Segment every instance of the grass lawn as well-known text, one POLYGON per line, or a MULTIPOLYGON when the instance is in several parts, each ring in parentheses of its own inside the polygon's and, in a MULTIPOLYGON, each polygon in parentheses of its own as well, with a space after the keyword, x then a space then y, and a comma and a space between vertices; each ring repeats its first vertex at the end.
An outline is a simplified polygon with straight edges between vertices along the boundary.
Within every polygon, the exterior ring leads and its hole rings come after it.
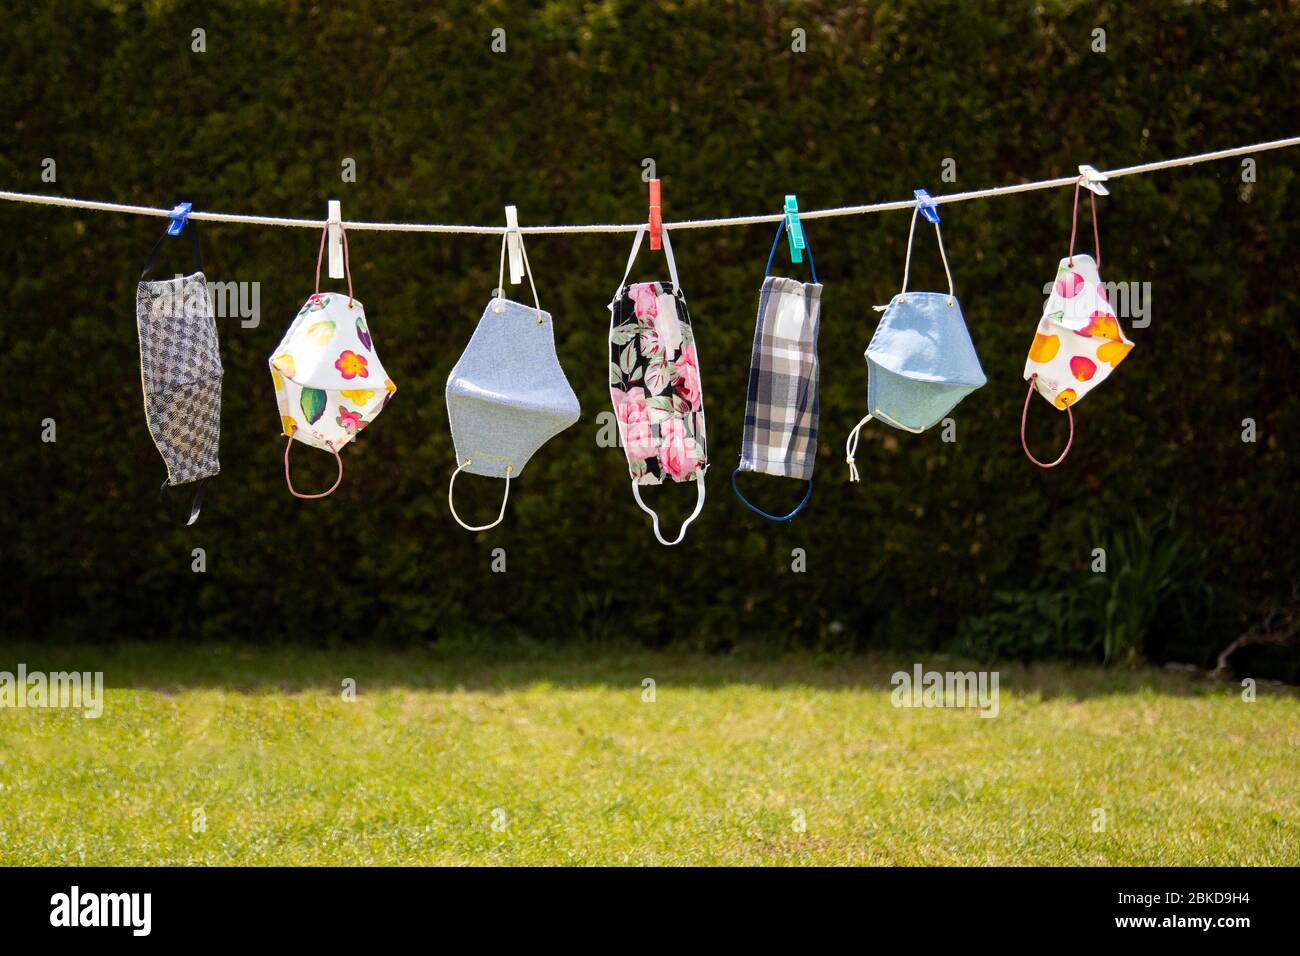
MULTIPOLYGON (((1000 715, 988 720, 973 710, 895 708, 889 674, 913 668, 912 658, 737 658, 613 649, 312 650, 130 645, 109 649, 0 645, 0 671, 103 670, 106 689, 103 717, 88 720, 73 710, 0 708, 0 862, 12 864, 1300 864, 1300 700, 1293 691, 1261 685, 1255 703, 1243 702, 1239 685, 1168 672, 1011 666, 1000 669, 1000 715), (356 680, 356 701, 343 700, 343 679, 356 680), (642 680, 656 681, 654 702, 643 702, 642 680)), ((961 663, 927 656, 927 669, 961 670, 961 663)))

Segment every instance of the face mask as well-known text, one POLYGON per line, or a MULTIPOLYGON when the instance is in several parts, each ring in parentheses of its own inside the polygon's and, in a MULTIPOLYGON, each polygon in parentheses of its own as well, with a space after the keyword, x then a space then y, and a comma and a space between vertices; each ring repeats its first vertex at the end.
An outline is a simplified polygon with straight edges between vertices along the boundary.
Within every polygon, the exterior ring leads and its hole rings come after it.
POLYGON ((506 239, 503 235, 498 296, 488 303, 467 347, 450 374, 446 386, 446 399, 457 464, 449 483, 448 500, 453 518, 468 531, 484 531, 496 526, 504 517, 511 480, 521 474, 529 459, 545 442, 579 420, 580 405, 562 370, 557 357, 551 314, 540 309, 532 273, 520 238, 520 251, 534 296, 535 308, 503 299, 506 239), (470 526, 457 515, 453 499, 455 478, 462 472, 505 480, 505 492, 499 516, 491 524, 470 526))
POLYGON ((869 371, 868 394, 869 413, 855 426, 845 447, 851 482, 860 480, 854 459, 860 428, 873 417, 891 426, 915 433, 923 432, 946 416, 965 396, 987 383, 955 295, 938 222, 935 227, 949 288, 947 294, 934 292, 906 292, 913 240, 919 206, 913 211, 902 289, 887 306, 875 307, 884 313, 865 353, 869 371))
POLYGON ((671 282, 626 283, 645 231, 643 226, 636 234, 623 279, 610 304, 611 320, 609 337, 611 397, 631 475, 633 495, 639 507, 652 516, 655 537, 663 545, 675 545, 684 539, 687 528, 701 512, 705 498, 706 441, 699 359, 684 296, 681 291, 667 227, 660 230, 671 282), (662 484, 666 479, 675 482, 696 481, 698 502, 674 541, 665 540, 660 533, 658 516, 641 499, 640 486, 662 484))
POLYGON ((219 472, 218 450, 219 446, 222 370, 213 310, 200 257, 197 221, 188 221, 196 265, 194 274, 170 280, 145 281, 167 234, 160 238, 148 258, 137 288, 137 324, 146 419, 151 436, 166 465, 168 476, 160 490, 164 506, 168 506, 167 487, 197 481, 186 525, 193 524, 199 515, 205 480, 219 472))
POLYGON ((818 284, 810 246, 806 246, 813 282, 805 284, 793 279, 769 276, 773 258, 786 225, 785 219, 777 230, 761 289, 751 362, 740 464, 732 474, 733 491, 750 510, 769 520, 786 521, 797 515, 811 497, 819 415, 817 339, 822 285, 818 284), (800 504, 788 514, 779 517, 764 512, 747 500, 737 487, 737 476, 742 470, 807 480, 809 486, 800 504))
POLYGON ((324 498, 338 488, 344 468, 338 451, 373 421, 397 390, 377 357, 362 303, 353 298, 346 232, 341 227, 348 294, 319 292, 320 267, 328 229, 323 232, 316 270, 316 291, 306 301, 268 361, 272 376, 284 435, 288 438, 284 454, 286 484, 293 495, 305 499, 324 498), (339 469, 335 484, 320 494, 302 494, 293 489, 288 458, 295 440, 333 453, 339 469))
POLYGON ((1109 375, 1134 346, 1125 336, 1099 275, 1100 253, 1094 194, 1089 193, 1092 202, 1097 258, 1073 254, 1080 187, 1076 186, 1070 255, 1060 261, 1052 293, 1046 304, 1024 367, 1024 377, 1029 383, 1021 424, 1022 447, 1030 461, 1042 468, 1054 467, 1064 461, 1072 445, 1074 430, 1072 407, 1109 375), (1032 455, 1027 447, 1026 428, 1030 401, 1035 390, 1058 410, 1066 410, 1069 421, 1069 436, 1061 456, 1049 463, 1041 462, 1032 455))

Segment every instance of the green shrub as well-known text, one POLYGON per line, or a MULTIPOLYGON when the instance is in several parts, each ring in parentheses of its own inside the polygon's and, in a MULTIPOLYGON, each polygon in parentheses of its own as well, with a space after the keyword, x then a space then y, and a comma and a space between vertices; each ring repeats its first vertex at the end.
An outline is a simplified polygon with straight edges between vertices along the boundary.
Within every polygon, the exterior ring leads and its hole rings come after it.
MULTIPOLYGON (((212 281, 261 282, 261 325, 219 321, 225 375, 221 464, 195 528, 169 525, 155 504, 163 469, 142 417, 134 310, 135 278, 162 225, 155 219, 0 203, 1 427, 4 433, 0 630, 35 637, 185 637, 335 643, 529 635, 542 642, 603 637, 724 649, 742 642, 930 649, 949 644, 967 619, 1008 609, 995 595, 1033 590, 1027 566, 1086 577, 1092 518, 1170 507, 1205 548, 1230 621, 1300 574, 1300 459, 1287 448, 1300 429, 1300 290, 1293 277, 1300 216, 1296 151, 1258 154, 1256 182, 1243 184, 1239 159, 1116 180, 1098 207, 1107 281, 1152 281, 1152 322, 1115 376, 1076 409, 1079 433, 1067 464, 1046 474, 1026 463, 1017 445, 1024 357, 1070 226, 1069 188, 941 207, 956 287, 989 383, 956 407, 957 443, 868 425, 857 455, 862 484, 847 484, 843 440, 865 409, 865 345, 902 276, 908 212, 804 221, 823 283, 819 464, 811 504, 788 525, 767 524, 733 500, 726 479, 739 454, 756 302, 773 229, 679 230, 674 245, 700 348, 711 458, 708 505, 680 547, 660 548, 631 497, 623 453, 595 443, 608 406, 605 305, 626 261, 629 235, 533 236, 527 249, 584 417, 544 447, 513 487, 506 523, 484 536, 463 533, 445 509, 453 456, 442 389, 497 280, 498 238, 352 232, 354 283, 398 393, 381 418, 345 451, 344 485, 326 501, 298 502, 284 490, 280 431, 266 359, 312 286, 318 236, 307 230, 204 224, 205 263, 212 281), (57 444, 38 440, 44 418, 58 422, 57 444), (495 547, 507 549, 508 572, 491 573, 495 547), (207 573, 190 572, 195 547, 207 551, 207 573), (1240 441, 1244 418, 1256 421, 1259 441, 1240 441), (807 572, 791 571, 793 550, 806 553, 807 572)), ((335 195, 348 219, 499 224, 512 202, 526 224, 637 222, 647 215, 642 160, 655 158, 668 220, 777 211, 788 191, 809 209, 1008 184, 1240 145, 1300 132, 1300 102, 1278 73, 1300 43, 1300 21, 1289 2, 1149 4, 903 0, 882 3, 556 2, 529 8, 471 2, 318 4, 252 2, 113 4, 57 0, 0 18, 2 188, 153 205, 289 216, 320 216, 335 195), (41 182, 43 158, 57 159, 58 182, 41 182), (791 52, 793 29, 807 29, 808 52, 791 52), (495 27, 507 30, 508 52, 490 52, 495 27), (356 160, 357 182, 340 182, 342 159, 356 160), (1108 53, 1091 51, 1096 27, 1108 30, 1108 53), (207 30, 207 53, 190 51, 195 27, 207 30), (958 181, 939 178, 952 157, 958 181)), ((1124 659, 1152 625, 1139 594, 1171 574, 1158 562, 1109 583, 1111 656, 1124 659)), ((1094 652, 1061 623, 1086 603, 1084 594, 1034 611, 1057 656, 1094 652)), ((1179 637, 1180 653, 1208 666, 1231 634, 1204 620, 1179 637)), ((469 478, 456 488, 467 515, 496 513, 498 484, 469 478)), ((930 236, 919 233, 912 284, 936 289, 944 276, 930 236)), ((330 458, 303 448, 294 459, 304 487, 332 481, 330 458)), ((649 489, 670 525, 695 503, 691 489, 649 489)), ((1063 438, 1064 422, 1040 404, 1030 425, 1043 448, 1063 438)), ((754 492, 774 508, 803 490, 775 477, 754 492)), ((188 245, 168 244, 155 272, 188 267, 188 245)), ((663 260, 643 249, 637 273, 662 277, 663 260)))
POLYGON ((1136 664, 1142 659, 1148 629, 1162 606, 1170 600, 1179 602, 1185 622, 1190 619, 1187 609, 1195 602, 1212 601, 1212 590, 1194 575, 1204 572, 1208 548, 1195 552, 1186 530, 1175 527, 1173 517, 1151 523, 1135 513, 1129 524, 1109 542, 1106 554, 1106 573, 1089 576, 1083 590, 1087 607, 1084 616, 1099 623, 1105 662, 1136 664))
POLYGON ((1087 660, 1097 657, 1100 642, 1095 629, 1091 628, 1080 607, 1080 595, 1075 591, 1055 591, 1037 589, 1026 591, 999 591, 993 595, 994 606, 992 610, 967 620, 962 627, 958 646, 962 653, 983 661, 1012 660, 1030 661, 1048 659, 1087 660))
POLYGON ((1151 519, 1135 513, 1108 536, 1099 521, 1090 521, 1091 539, 1105 552, 1096 556, 1087 574, 1071 574, 1064 585, 1050 583, 1060 578, 1049 573, 1042 575, 1039 586, 1029 590, 996 592, 992 611, 970 618, 960 630, 959 646, 967 653, 985 660, 1015 658, 1025 660, 1051 658, 1089 660, 1136 665, 1148 657, 1147 639, 1153 623, 1159 618, 1184 633, 1195 632, 1202 623, 1213 618, 1214 590, 1206 580, 1208 548, 1194 546, 1188 532, 1170 516, 1151 519))

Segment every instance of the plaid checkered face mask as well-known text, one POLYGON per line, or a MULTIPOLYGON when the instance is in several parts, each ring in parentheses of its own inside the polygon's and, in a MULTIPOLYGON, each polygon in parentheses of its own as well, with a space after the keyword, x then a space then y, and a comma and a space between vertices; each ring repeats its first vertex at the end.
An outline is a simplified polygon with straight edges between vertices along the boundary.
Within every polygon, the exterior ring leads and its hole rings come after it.
POLYGON ((1085 254, 1073 254, 1077 223, 1079 188, 1076 184, 1069 256, 1060 261, 1053 286, 1027 356, 1023 374, 1029 384, 1021 421, 1021 445, 1030 461, 1042 468, 1052 468, 1064 461, 1071 448, 1074 435, 1073 406, 1108 376, 1134 346, 1126 337, 1100 277, 1099 229, 1097 225, 1095 195, 1090 191, 1094 229, 1096 259, 1085 254), (1066 411, 1069 422, 1069 435, 1061 455, 1051 462, 1038 461, 1028 449, 1026 430, 1029 407, 1035 390, 1056 409, 1066 411))
POLYGON ((748 508, 768 520, 787 521, 799 513, 810 498, 817 445, 819 406, 819 371, 817 343, 822 285, 818 283, 811 248, 806 246, 812 278, 811 283, 770 275, 773 258, 787 224, 784 219, 778 228, 766 268, 759 303, 748 386, 741 455, 738 467, 732 473, 732 489, 748 508), (778 517, 759 509, 744 496, 737 485, 737 476, 742 470, 807 480, 807 489, 800 503, 789 513, 778 517))
POLYGON ((667 227, 660 231, 671 282, 626 283, 646 229, 642 227, 636 234, 624 277, 610 304, 611 320, 609 336, 611 397, 629 467, 634 498, 641 509, 652 516, 654 537, 663 545, 675 545, 684 539, 687 527, 700 515, 705 499, 705 472, 708 464, 700 369, 695 339, 679 281, 667 227), (660 534, 658 514, 642 501, 640 486, 662 484, 667 478, 673 482, 696 482, 697 503, 674 540, 667 540, 660 534))
POLYGON ((168 476, 159 490, 164 506, 170 510, 168 486, 196 482, 186 525, 193 524, 199 516, 206 479, 218 473, 222 369, 213 309, 201 261, 197 222, 189 221, 184 227, 190 230, 195 262, 195 273, 169 280, 145 281, 168 234, 164 232, 150 253, 138 283, 136 305, 142 381, 146 419, 151 436, 166 465, 168 476))
POLYGON ((860 480, 854 458, 861 428, 873 418, 904 431, 920 433, 939 422, 966 396, 987 383, 957 300, 938 222, 934 223, 940 252, 949 286, 948 293, 906 291, 919 206, 914 208, 909 235, 902 288, 888 305, 875 308, 884 312, 864 354, 868 367, 868 414, 857 423, 845 444, 851 482, 860 480))

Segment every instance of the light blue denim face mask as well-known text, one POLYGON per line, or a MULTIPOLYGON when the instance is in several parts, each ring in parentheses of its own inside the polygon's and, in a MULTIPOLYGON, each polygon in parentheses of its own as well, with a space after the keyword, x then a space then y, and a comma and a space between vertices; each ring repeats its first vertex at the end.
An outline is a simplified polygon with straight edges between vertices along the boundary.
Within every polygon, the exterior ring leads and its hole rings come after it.
POLYGON ((938 222, 935 226, 949 287, 948 293, 906 291, 918 208, 913 211, 902 289, 887 306, 875 307, 884 313, 865 353, 868 369, 868 413, 853 429, 845 446, 851 481, 859 480, 854 458, 860 429, 873 418, 908 432, 920 433, 940 421, 966 395, 987 383, 955 295, 938 222))

